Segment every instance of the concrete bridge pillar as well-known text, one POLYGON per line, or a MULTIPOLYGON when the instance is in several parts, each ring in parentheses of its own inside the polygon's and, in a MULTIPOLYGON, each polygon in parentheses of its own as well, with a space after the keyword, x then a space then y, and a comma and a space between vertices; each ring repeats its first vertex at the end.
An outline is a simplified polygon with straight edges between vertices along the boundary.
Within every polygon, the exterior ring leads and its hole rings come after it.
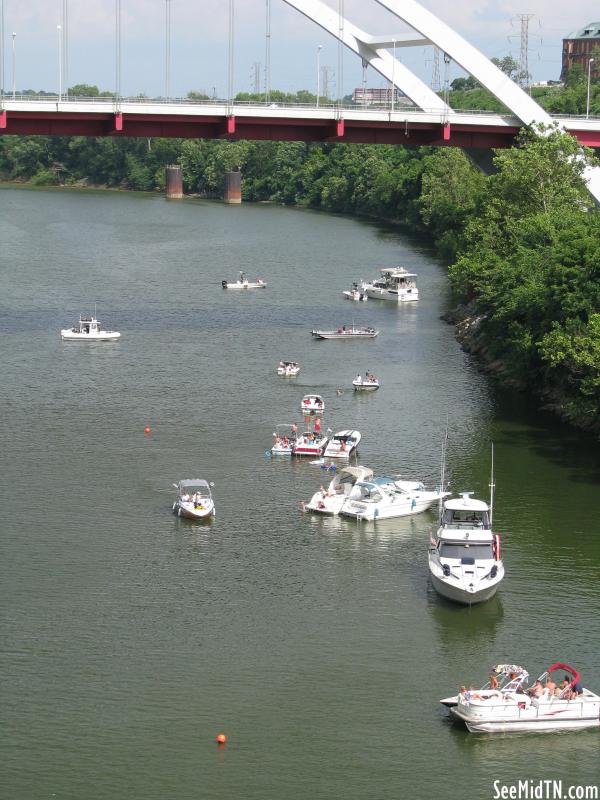
POLYGON ((225 172, 224 201, 229 204, 239 204, 242 202, 241 189, 241 171, 239 169, 225 172))
POLYGON ((181 199, 183 196, 183 183, 181 166, 177 165, 168 165, 166 168, 166 195, 167 199, 181 199))

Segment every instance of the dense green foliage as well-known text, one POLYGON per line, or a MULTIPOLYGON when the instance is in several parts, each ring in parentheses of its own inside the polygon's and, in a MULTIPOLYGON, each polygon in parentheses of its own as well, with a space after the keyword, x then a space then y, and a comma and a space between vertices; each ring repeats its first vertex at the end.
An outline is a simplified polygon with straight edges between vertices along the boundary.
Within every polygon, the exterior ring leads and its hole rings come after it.
MULTIPOLYGON (((426 235, 437 252, 449 262, 451 282, 459 299, 473 306, 481 321, 476 334, 477 346, 502 365, 505 377, 546 397, 567 419, 600 430, 600 213, 591 207, 582 174, 591 157, 571 136, 554 131, 544 137, 525 132, 515 148, 495 153, 496 173, 485 178, 460 150, 387 146, 205 140, 98 138, 0 137, 0 177, 11 180, 27 180, 35 184, 98 185, 147 191, 164 189, 166 164, 180 163, 186 192, 207 196, 220 196, 225 171, 239 166, 243 174, 243 193, 246 200, 277 202, 395 221, 414 233, 426 235)), ((551 87, 543 91, 545 104, 582 109, 582 76, 575 71, 564 91, 551 87)), ((485 91, 469 83, 456 86, 450 102, 457 108, 461 96, 467 102, 485 91)), ((304 102, 304 96, 272 92, 273 102, 304 102)), ((600 92, 597 81, 591 89, 591 108, 600 114, 600 92)), ((70 91, 90 96, 97 87, 79 86, 70 91)))

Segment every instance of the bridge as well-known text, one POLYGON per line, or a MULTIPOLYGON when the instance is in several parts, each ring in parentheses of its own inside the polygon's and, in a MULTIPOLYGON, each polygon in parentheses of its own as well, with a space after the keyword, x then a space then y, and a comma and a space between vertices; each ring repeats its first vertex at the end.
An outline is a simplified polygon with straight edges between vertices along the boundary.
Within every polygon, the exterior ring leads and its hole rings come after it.
MULTIPOLYGON (((219 137, 257 139, 352 142, 492 148, 510 146, 520 127, 540 124, 549 129, 555 122, 587 146, 600 148, 600 120, 584 118, 554 119, 521 88, 458 33, 414 0, 373 0, 398 20, 412 29, 414 33, 376 35, 363 30, 345 17, 343 0, 338 0, 338 11, 320 0, 282 0, 338 40, 338 63, 343 71, 342 48, 347 48, 362 60, 364 70, 369 66, 389 82, 394 99, 396 87, 413 103, 411 107, 395 107, 393 99, 389 109, 343 108, 340 99, 335 106, 307 106, 251 105, 236 103, 233 98, 234 34, 235 0, 229 0, 228 100, 210 103, 139 101, 121 97, 120 0, 116 0, 116 85, 113 99, 69 99, 60 90, 56 99, 45 97, 37 99, 6 98, 2 74, 0 78, 0 132, 5 134, 176 137, 210 138, 219 137), (509 111, 509 115, 457 112, 395 56, 399 48, 430 45, 443 52, 445 63, 453 60, 495 96, 509 111)), ((600 168, 592 168, 586 174, 591 194, 600 204, 600 168)), ((5 42, 2 13, 0 42, 5 42)), ((270 40, 269 22, 267 17, 267 52, 270 40)), ((166 75, 171 73, 167 54, 166 75)), ((268 14, 271 0, 266 0, 268 14)), ((3 73, 4 53, 0 65, 3 73)))

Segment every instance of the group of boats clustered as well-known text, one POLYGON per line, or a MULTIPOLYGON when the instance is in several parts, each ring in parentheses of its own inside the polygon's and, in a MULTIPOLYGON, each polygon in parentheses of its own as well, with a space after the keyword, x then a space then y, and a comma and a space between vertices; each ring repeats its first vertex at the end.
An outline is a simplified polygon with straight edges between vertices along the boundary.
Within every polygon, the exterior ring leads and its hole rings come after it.
MULTIPOLYGON (((358 430, 321 430, 325 403, 319 394, 308 394, 301 399, 300 410, 306 424, 303 431, 295 424, 276 425, 273 444, 265 455, 307 456, 316 459, 311 462, 335 473, 328 486, 321 485, 310 500, 301 504, 303 512, 325 515, 339 515, 367 522, 422 513, 438 503, 439 521, 436 533, 431 535, 428 550, 429 573, 434 589, 446 599, 468 606, 486 601, 494 596, 505 574, 499 535, 492 532, 494 491, 493 448, 489 504, 464 491, 455 499, 445 490, 445 441, 442 450, 442 464, 439 487, 427 489, 421 481, 405 480, 399 476, 375 475, 372 469, 359 465, 350 465, 349 460, 357 451, 362 436, 358 430)), ((480 689, 462 687, 457 695, 439 701, 471 732, 512 732, 569 730, 600 726, 600 696, 583 687, 577 670, 565 663, 555 662, 542 673, 531 688, 527 689, 529 673, 519 665, 501 664, 494 667, 487 683, 480 689), (558 687, 551 677, 558 669, 567 673, 558 687)), ((342 293, 345 298, 357 302, 380 299, 401 303, 418 301, 419 295, 414 274, 399 267, 381 269, 381 278, 353 283, 351 289, 342 293)), ((194 520, 215 518, 216 512, 211 483, 204 479, 184 479, 173 485, 178 491, 171 510, 178 516, 194 520)), ((61 330, 62 341, 117 341, 121 333, 103 329, 95 316, 81 317, 74 327, 61 330)), ((350 339, 373 338, 380 332, 371 327, 357 328, 353 325, 329 330, 312 330, 315 339, 350 339)), ((241 272, 238 281, 222 281, 222 289, 263 289, 268 285, 261 278, 251 281, 241 272)), ((374 375, 367 373, 364 377, 358 374, 352 382, 354 391, 376 391, 380 384, 374 375)), ((299 362, 281 360, 276 368, 279 376, 294 377, 301 371, 299 362)))

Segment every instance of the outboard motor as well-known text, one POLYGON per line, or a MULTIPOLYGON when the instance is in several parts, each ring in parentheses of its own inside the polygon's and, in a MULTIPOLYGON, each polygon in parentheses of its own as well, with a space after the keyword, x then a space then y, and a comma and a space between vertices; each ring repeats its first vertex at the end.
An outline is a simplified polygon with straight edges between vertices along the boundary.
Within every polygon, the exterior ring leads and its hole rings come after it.
POLYGON ((227 289, 228 282, 226 281, 228 280, 222 280, 222 287, 223 289, 227 289))

